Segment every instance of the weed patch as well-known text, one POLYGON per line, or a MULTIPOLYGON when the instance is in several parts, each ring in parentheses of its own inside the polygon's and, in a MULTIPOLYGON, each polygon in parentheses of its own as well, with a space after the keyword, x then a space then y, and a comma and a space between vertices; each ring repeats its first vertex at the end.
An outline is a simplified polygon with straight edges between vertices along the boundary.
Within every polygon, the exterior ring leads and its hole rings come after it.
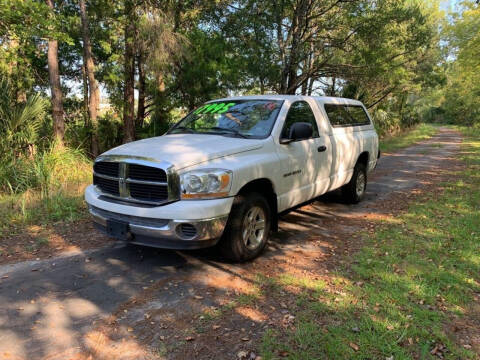
POLYGON ((53 147, 32 159, 23 159, 13 162, 0 164, 0 173, 4 174, 0 182, 0 186, 3 190, 0 194, 0 230, 9 231, 9 229, 31 224, 43 224, 60 221, 72 221, 80 219, 86 215, 86 209, 83 199, 83 193, 86 186, 91 180, 91 163, 78 151, 65 148, 53 147))
POLYGON ((401 133, 391 136, 387 136, 380 139, 380 150, 383 152, 392 152, 409 146, 420 141, 426 140, 431 137, 437 132, 437 128, 433 125, 429 124, 423 124, 423 123, 416 126, 401 133))

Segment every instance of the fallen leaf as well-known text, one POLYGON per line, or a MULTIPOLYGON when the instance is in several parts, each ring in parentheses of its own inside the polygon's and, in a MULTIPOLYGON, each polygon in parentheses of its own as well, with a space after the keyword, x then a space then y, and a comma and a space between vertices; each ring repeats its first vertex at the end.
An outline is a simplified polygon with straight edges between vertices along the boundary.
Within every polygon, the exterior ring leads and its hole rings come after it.
POLYGON ((216 330, 220 328, 220 326, 218 325, 214 325, 212 326, 213 330, 216 330))
POLYGON ((189 336, 184 339, 187 341, 192 341, 195 339, 193 338, 195 337, 189 336))
POLYGON ((248 352, 243 350, 241 352, 240 350, 237 354, 237 358, 240 359, 244 359, 248 356, 248 352))
POLYGON ((243 341, 249 341, 249 338, 248 337, 244 337, 240 339, 243 341))
POLYGON ((358 351, 360 350, 358 349, 360 349, 358 345, 352 342, 350 342, 349 345, 353 350, 358 351))
POLYGON ((195 295, 194 298, 198 300, 202 300, 204 297, 203 296, 195 295))

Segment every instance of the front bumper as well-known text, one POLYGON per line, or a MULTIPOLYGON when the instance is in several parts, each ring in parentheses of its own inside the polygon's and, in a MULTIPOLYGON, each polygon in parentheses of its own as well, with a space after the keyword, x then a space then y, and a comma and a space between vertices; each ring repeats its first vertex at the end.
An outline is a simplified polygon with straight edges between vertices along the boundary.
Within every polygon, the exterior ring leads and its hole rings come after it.
POLYGON ((132 205, 117 204, 102 200, 92 185, 86 189, 85 197, 96 228, 112 236, 129 243, 161 248, 176 249, 192 249, 208 247, 216 244, 223 233, 234 198, 228 198, 197 201, 181 201, 161 206, 149 208, 144 208, 132 205), (120 224, 126 231, 119 237, 117 232, 112 230, 112 224, 120 224))
POLYGON ((94 221, 95 227, 108 235, 112 235, 109 231, 108 225, 110 221, 115 221, 127 224, 128 232, 124 237, 118 238, 129 243, 169 249, 192 249, 208 247, 216 244, 221 236, 225 227, 228 217, 228 215, 207 219, 191 221, 192 220, 179 220, 157 219, 140 218, 114 213, 91 206, 88 209, 94 221))

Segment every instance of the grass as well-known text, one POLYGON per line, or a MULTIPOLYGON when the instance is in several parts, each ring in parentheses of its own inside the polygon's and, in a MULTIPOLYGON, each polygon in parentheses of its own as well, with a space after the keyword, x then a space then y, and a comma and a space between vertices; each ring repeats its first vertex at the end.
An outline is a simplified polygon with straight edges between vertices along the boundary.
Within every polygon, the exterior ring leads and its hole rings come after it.
POLYGON ((91 163, 78 151, 64 148, 53 147, 49 150, 37 155, 34 159, 22 159, 18 161, 7 163, 2 163, 0 171, 5 176, 0 180, 3 190, 0 194, 0 233, 10 233, 17 228, 21 229, 24 225, 40 225, 60 221, 70 221, 79 219, 86 215, 86 207, 83 200, 83 193, 85 188, 91 181, 91 163))
POLYGON ((301 309, 296 313, 295 327, 285 330, 270 330, 264 336, 261 353, 263 359, 285 358, 298 359, 439 359, 432 352, 436 347, 448 350, 439 352, 445 359, 475 359, 477 355, 457 343, 448 331, 448 323, 455 317, 469 317, 474 293, 480 293, 480 131, 472 133, 471 128, 463 145, 466 169, 452 178, 442 193, 423 197, 411 205, 408 210, 391 221, 379 224, 375 233, 370 235, 360 252, 356 254, 352 266, 334 275, 333 286, 334 291, 322 291, 325 284, 307 279, 291 278, 283 276, 275 281, 283 292, 293 285, 301 291, 297 303, 301 309))
POLYGON ((434 125, 421 123, 411 129, 406 130, 399 134, 392 136, 388 136, 380 139, 380 150, 383 152, 391 152, 396 151, 409 146, 420 141, 428 139, 436 133, 437 129, 434 125))
POLYGON ((49 244, 49 240, 50 239, 46 238, 41 237, 36 240, 36 245, 39 247, 45 246, 49 244))
POLYGON ((74 189, 71 188, 67 190, 60 189, 54 193, 47 197, 41 195, 39 191, 34 190, 29 192, 17 195, 6 194, 0 195, 0 230, 7 231, 27 225, 43 225, 54 222, 63 221, 72 221, 80 219, 86 215, 86 207, 83 200, 83 191, 86 185, 80 184, 74 189))

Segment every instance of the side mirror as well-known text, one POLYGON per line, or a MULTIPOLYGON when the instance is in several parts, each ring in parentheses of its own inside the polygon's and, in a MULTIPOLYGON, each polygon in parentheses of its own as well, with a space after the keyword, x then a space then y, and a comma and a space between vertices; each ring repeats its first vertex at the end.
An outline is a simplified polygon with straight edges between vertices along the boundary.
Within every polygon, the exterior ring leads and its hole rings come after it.
POLYGON ((284 138, 280 139, 280 143, 283 144, 288 144, 294 141, 306 139, 311 138, 313 134, 313 128, 311 124, 306 122, 297 122, 292 125, 290 129, 289 136, 288 138, 284 138))

